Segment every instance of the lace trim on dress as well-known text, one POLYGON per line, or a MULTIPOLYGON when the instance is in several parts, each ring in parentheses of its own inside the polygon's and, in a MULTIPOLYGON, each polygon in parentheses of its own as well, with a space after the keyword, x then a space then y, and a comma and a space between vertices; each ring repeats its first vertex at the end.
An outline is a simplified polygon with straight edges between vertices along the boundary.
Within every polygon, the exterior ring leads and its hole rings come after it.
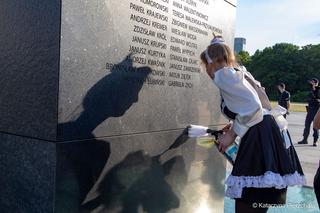
POLYGON ((272 171, 267 171, 264 175, 258 176, 237 176, 229 175, 229 176, 226 181, 227 188, 226 192, 226 196, 230 197, 231 198, 241 198, 242 193, 242 189, 245 187, 262 188, 268 188, 275 187, 276 189, 280 189, 285 188, 288 186, 300 185, 304 185, 306 184, 306 180, 305 176, 300 174, 296 171, 295 173, 289 174, 282 176, 278 173, 270 172, 272 171))

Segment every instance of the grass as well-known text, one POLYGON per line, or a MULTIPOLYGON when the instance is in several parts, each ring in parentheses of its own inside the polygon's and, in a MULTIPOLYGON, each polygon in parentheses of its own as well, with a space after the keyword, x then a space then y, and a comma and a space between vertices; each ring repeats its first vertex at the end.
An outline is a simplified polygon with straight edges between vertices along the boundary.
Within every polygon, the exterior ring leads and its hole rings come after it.
MULTIPOLYGON (((292 112, 306 112, 306 107, 304 107, 308 104, 306 103, 295 103, 291 102, 290 109, 289 111, 292 112)), ((272 108, 273 107, 275 107, 278 103, 275 101, 271 101, 272 108)))

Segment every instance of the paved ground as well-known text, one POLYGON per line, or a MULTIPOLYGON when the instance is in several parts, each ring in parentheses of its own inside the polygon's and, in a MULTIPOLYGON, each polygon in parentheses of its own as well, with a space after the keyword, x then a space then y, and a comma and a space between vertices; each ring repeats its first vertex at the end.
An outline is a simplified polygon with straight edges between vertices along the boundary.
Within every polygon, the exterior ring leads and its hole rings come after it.
POLYGON ((301 145, 295 144, 302 139, 302 137, 304 126, 304 122, 306 114, 307 113, 291 113, 288 117, 289 126, 289 130, 297 152, 305 174, 307 178, 307 184, 308 186, 312 186, 313 182, 313 178, 315 174, 319 164, 320 156, 320 146, 316 147, 312 147, 313 138, 312 136, 313 132, 312 128, 310 133, 309 140, 309 144, 307 145, 301 145))

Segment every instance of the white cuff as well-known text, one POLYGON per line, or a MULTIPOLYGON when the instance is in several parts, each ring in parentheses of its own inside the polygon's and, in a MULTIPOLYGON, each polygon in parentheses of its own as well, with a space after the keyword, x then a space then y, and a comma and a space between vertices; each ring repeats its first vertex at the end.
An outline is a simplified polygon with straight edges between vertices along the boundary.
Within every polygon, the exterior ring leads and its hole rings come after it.
POLYGON ((235 120, 232 127, 233 131, 241 138, 245 135, 249 128, 250 127, 248 127, 245 125, 240 124, 237 120, 235 120))

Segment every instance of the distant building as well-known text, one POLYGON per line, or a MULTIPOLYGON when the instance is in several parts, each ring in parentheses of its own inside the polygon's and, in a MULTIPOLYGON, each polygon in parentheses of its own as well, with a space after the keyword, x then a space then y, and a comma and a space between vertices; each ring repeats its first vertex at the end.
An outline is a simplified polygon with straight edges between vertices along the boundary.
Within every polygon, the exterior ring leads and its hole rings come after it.
POLYGON ((246 39, 244 38, 236 37, 234 43, 234 50, 237 54, 238 53, 241 51, 245 51, 246 49, 246 39))

